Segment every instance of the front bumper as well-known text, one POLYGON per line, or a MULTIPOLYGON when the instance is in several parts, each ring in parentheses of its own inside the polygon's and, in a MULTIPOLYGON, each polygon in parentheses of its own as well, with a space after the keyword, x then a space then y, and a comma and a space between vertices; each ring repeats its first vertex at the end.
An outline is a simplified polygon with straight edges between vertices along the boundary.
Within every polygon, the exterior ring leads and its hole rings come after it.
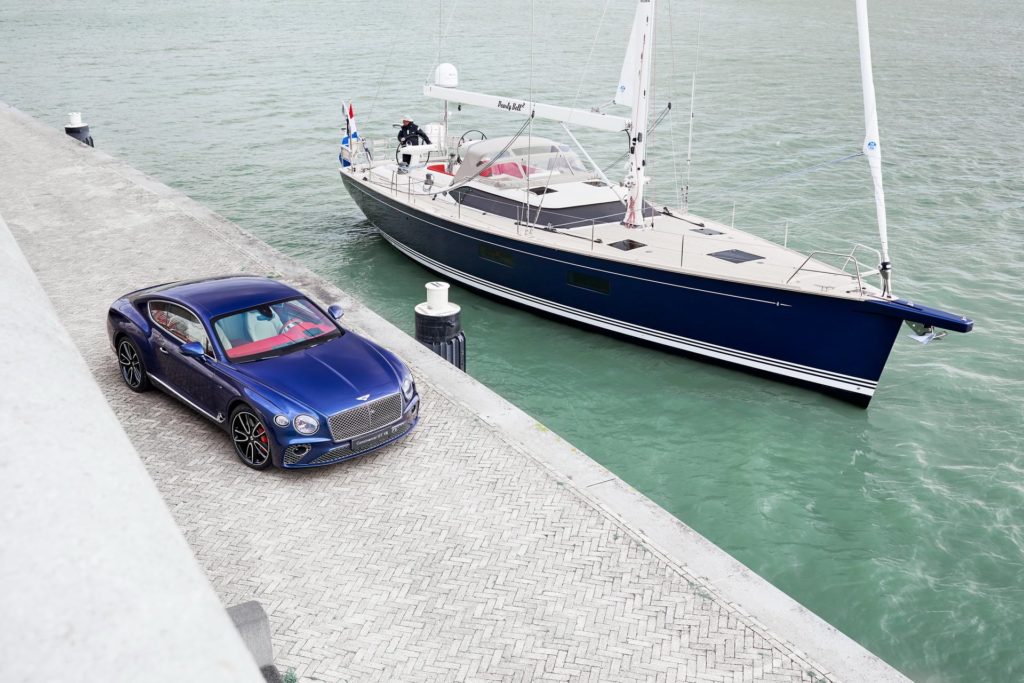
POLYGON ((286 469, 297 469, 330 465, 361 456, 396 441, 409 433, 417 425, 420 401, 418 393, 406 406, 401 418, 370 433, 365 434, 348 441, 338 442, 328 439, 293 439, 289 444, 284 444, 280 466, 286 469))

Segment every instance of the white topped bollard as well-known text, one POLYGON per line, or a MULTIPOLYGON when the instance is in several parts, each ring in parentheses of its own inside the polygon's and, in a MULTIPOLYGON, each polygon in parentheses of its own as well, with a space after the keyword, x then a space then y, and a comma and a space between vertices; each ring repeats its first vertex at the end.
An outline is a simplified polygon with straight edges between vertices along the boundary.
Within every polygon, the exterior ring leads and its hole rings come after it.
POLYGON ((466 338, 460 322, 461 307, 448 301, 449 284, 445 282, 430 282, 426 284, 427 301, 419 304, 415 308, 415 339, 462 370, 466 370, 466 338))
POLYGON ((68 122, 65 127, 65 133, 77 140, 94 148, 94 143, 88 124, 82 122, 81 112, 70 112, 68 115, 68 122))

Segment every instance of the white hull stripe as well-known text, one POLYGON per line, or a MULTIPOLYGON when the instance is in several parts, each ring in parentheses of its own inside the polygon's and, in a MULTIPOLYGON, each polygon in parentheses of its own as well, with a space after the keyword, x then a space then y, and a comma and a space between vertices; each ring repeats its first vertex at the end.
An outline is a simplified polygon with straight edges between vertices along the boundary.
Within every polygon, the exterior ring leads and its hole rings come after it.
MULTIPOLYGON (((400 251, 429 268, 446 274, 467 285, 522 304, 618 333, 702 355, 819 385, 840 389, 861 395, 872 396, 877 386, 877 381, 832 372, 720 346, 601 316, 543 299, 481 279, 445 265, 417 252, 393 239, 376 226, 388 241, 400 251)), ((391 205, 353 177, 349 179, 366 195, 389 209, 436 228, 450 232, 464 239, 476 239, 425 219, 420 215, 410 213, 391 205)), ((657 281, 618 273, 607 272, 611 275, 647 281, 670 286, 775 305, 788 306, 779 302, 755 299, 657 281)), ((586 267, 579 264, 553 259, 529 252, 520 252, 577 267, 586 267)))
POLYGON ((861 395, 872 396, 877 386, 877 382, 792 363, 716 345, 601 316, 560 304, 499 285, 447 266, 413 250, 381 230, 385 239, 399 251, 430 269, 440 272, 466 285, 524 305, 618 333, 705 356, 818 385, 825 386, 861 395))

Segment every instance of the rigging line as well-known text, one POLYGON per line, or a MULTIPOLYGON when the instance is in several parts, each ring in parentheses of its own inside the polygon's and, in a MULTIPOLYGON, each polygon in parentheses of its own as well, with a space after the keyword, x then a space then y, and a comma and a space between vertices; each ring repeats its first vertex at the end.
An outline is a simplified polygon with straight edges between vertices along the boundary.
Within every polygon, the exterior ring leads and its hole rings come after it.
MULTIPOLYGON (((648 133, 656 129, 659 124, 666 118, 670 112, 670 106, 668 106, 661 113, 649 129, 648 133)), ((611 168, 619 163, 629 155, 628 149, 627 151, 605 166, 605 169, 599 169, 602 173, 606 173, 611 168)))
MULTIPOLYGON (((535 23, 534 18, 535 0, 530 0, 530 65, 529 88, 529 101, 534 102, 533 88, 534 62, 535 23)), ((529 119, 527 156, 527 168, 531 167, 532 151, 532 128, 533 116, 531 115, 529 119)), ((527 170, 526 177, 527 198, 529 197, 530 187, 530 174, 527 170)), ((527 221, 529 224, 529 204, 527 199, 527 221)))
MULTIPOLYGON (((456 15, 458 0, 454 0, 450 9, 448 19, 444 26, 443 33, 440 29, 441 21, 443 14, 440 9, 440 7, 445 0, 439 0, 439 28, 438 55, 437 62, 439 65, 442 46, 442 41, 446 39, 450 33, 451 26, 456 15)), ((431 82, 437 63, 427 73, 426 80, 427 83, 431 82)), ((401 41, 392 41, 392 49, 396 43, 401 41)))
MULTIPOLYGON (((533 221, 529 221, 529 211, 527 208, 527 215, 528 223, 538 223, 542 211, 554 173, 549 171, 545 179, 538 203, 536 217, 533 221)), ((572 172, 572 166, 566 158, 562 149, 556 147, 557 151, 556 159, 560 159, 572 172)), ((529 208, 529 192, 531 192, 529 184, 529 173, 527 170, 527 200, 526 204, 529 208)), ((563 122, 563 127, 570 136, 573 137, 571 132, 563 122)), ((550 158, 548 162, 550 168, 550 158)))
POLYGON ((692 152, 692 139, 694 115, 695 86, 699 66, 701 38, 702 32, 702 16, 703 0, 700 1, 698 13, 698 24, 695 59, 694 67, 691 84, 690 111, 688 141, 687 148, 686 181, 683 193, 683 197, 682 206, 684 214, 688 212, 688 196, 691 172, 692 152))
MULTIPOLYGON (((657 32, 656 28, 658 24, 656 16, 652 15, 650 19, 655 28, 651 33, 650 55, 649 58, 651 66, 648 86, 649 92, 649 102, 656 105, 657 77, 657 62, 656 58, 657 42, 657 32)), ((648 146, 653 149, 653 145, 650 145, 653 130, 649 129, 645 132, 648 137, 648 146)), ((657 10, 657 6, 655 6, 655 14, 657 10)))
POLYGON ((731 196, 742 191, 744 191, 774 182, 784 178, 798 176, 815 171, 828 166, 857 157, 864 156, 864 152, 860 151, 797 170, 781 174, 757 181, 741 184, 725 192, 713 193, 708 197, 713 198, 720 198, 727 195, 731 196))
POLYGON ((455 184, 439 189, 426 192, 408 192, 409 195, 422 196, 432 196, 446 193, 464 186, 473 180, 500 160, 503 154, 505 154, 531 123, 532 116, 525 122, 517 132, 499 153, 495 155, 491 160, 477 170, 473 175, 457 184, 455 184))
POLYGON ((773 182, 783 178, 801 175, 817 170, 824 167, 857 157, 864 156, 864 152, 860 151, 854 153, 804 168, 778 175, 759 181, 739 186, 742 188, 748 188, 755 187, 773 182))
MULTIPOLYGON (((377 88, 366 114, 368 120, 375 110, 375 105, 379 95, 384 79, 384 75, 389 72, 390 62, 394 54, 396 46, 399 41, 392 41, 388 55, 385 61, 385 65, 380 77, 377 80, 377 88)), ((405 7, 403 3, 403 12, 405 7)))
MULTIPOLYGON (((549 173, 545 179, 543 189, 537 207, 536 218, 531 221, 529 209, 530 177, 529 171, 526 173, 527 187, 526 215, 528 224, 534 223, 538 222, 545 202, 553 173, 549 173)), ((532 126, 530 127, 531 137, 528 149, 527 161, 528 166, 532 166, 531 158, 532 150, 532 126)), ((531 40, 531 83, 532 85, 533 67, 533 61, 532 38, 531 40)), ((533 28, 533 0, 531 0, 531 32, 533 28)), ((571 137, 573 137, 563 122, 562 126, 571 137)), ((560 149, 558 155, 562 154, 560 149)), ((532 100, 532 90, 531 92, 531 102, 532 100)), ((575 99, 573 105, 575 107, 575 99)))
MULTIPOLYGON (((572 102, 572 108, 576 108, 577 102, 581 93, 585 78, 594 53, 603 23, 611 0, 606 0, 597 26, 589 53, 579 80, 577 91, 572 102)), ((607 106, 610 103, 601 106, 607 106)))
MULTIPOLYGON (((674 30, 673 21, 672 2, 668 2, 669 29, 669 45, 671 57, 670 66, 671 70, 669 82, 669 102, 674 101, 674 85, 676 78, 676 53, 674 45, 674 30)), ((669 135, 672 153, 673 179, 676 190, 676 205, 682 205, 681 198, 680 176, 678 168, 678 161, 676 151, 676 146, 674 117, 670 119, 669 135)))

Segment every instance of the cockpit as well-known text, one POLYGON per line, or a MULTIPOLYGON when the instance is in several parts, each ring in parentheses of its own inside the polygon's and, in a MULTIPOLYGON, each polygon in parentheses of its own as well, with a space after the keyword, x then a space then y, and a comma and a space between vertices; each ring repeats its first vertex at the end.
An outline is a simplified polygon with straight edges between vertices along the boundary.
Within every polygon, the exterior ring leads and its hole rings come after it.
POLYGON ((588 170, 576 153, 566 144, 535 137, 531 139, 521 137, 508 146, 512 138, 505 137, 478 141, 468 146, 453 180, 454 185, 475 177, 480 182, 505 189, 524 187, 528 185, 544 186, 567 182, 593 179, 598 174, 588 170))

